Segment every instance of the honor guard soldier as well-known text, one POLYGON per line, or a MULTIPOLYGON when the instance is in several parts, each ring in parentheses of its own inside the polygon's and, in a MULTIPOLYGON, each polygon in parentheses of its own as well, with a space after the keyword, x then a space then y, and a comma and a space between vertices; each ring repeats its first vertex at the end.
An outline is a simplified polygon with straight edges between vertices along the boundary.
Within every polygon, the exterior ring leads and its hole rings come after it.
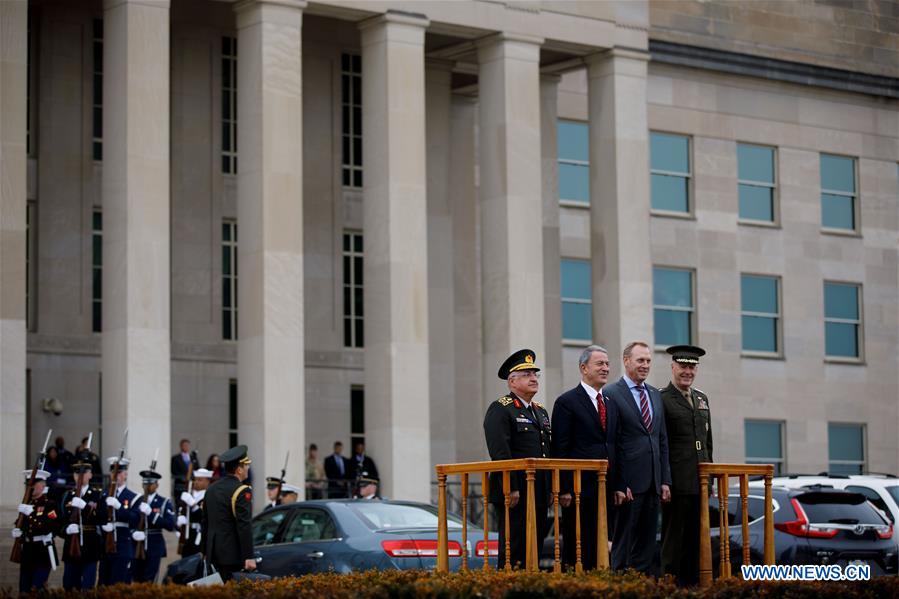
POLYGON ((75 488, 64 495, 62 503, 64 514, 63 522, 67 522, 64 539, 63 558, 64 565, 63 586, 66 590, 77 590, 90 589, 96 586, 98 563, 102 556, 103 540, 101 528, 107 521, 107 507, 100 489, 90 486, 93 472, 93 464, 89 452, 84 452, 78 456, 73 468, 75 479, 75 488))
POLYGON ((672 480, 671 501, 662 506, 662 538, 661 563, 664 574, 673 574, 680 585, 694 585, 698 583, 699 569, 698 559, 700 510, 698 468, 699 462, 712 462, 712 436, 709 400, 705 394, 693 386, 700 358, 706 353, 702 348, 688 345, 671 346, 666 350, 672 357, 670 383, 662 392, 669 447, 669 460, 672 480))
MULTIPOLYGON (((19 591, 24 593, 34 589, 44 589, 51 571, 56 569, 58 561, 53 538, 54 531, 58 530, 61 519, 58 509, 47 495, 47 480, 50 474, 43 470, 36 470, 32 492, 32 499, 30 503, 23 503, 18 506, 18 512, 24 516, 22 528, 12 528, 13 539, 23 538, 20 568, 19 591)), ((33 470, 24 470, 26 485, 32 476, 33 470)))
POLYGON ((202 525, 205 509, 205 494, 213 474, 210 470, 202 468, 194 470, 192 490, 181 494, 180 499, 187 507, 189 513, 179 515, 176 525, 180 535, 186 526, 187 537, 183 545, 181 555, 185 557, 198 553, 202 553, 202 525))
POLYGON ((256 569, 256 564, 253 546, 252 523, 252 488, 244 482, 247 478, 251 461, 247 454, 247 446, 241 445, 230 449, 220 456, 227 474, 210 485, 205 495, 205 509, 202 534, 205 539, 205 554, 219 573, 225 582, 233 578, 234 574, 242 569, 252 571, 256 569))
MULTIPOLYGON (((507 381, 510 393, 490 404, 485 416, 484 428, 487 447, 492 460, 549 457, 551 444, 550 418, 546 410, 533 399, 539 388, 539 369, 535 363, 536 353, 527 348, 514 353, 503 363, 498 372, 499 378, 507 381)), ((510 477, 510 559, 513 566, 525 567, 526 562, 526 534, 527 490, 524 472, 513 472, 510 477)), ((550 489, 549 480, 545 472, 539 470, 536 475, 535 492, 537 547, 541 546, 548 529, 547 508, 550 489)), ((490 500, 495 506, 502 523, 505 507, 501 473, 492 473, 490 481, 490 500)), ((499 527, 499 549, 498 564, 501 569, 505 563, 505 525, 499 527)))
POLYGON ((135 582, 155 582, 162 558, 167 556, 166 543, 162 530, 174 531, 176 519, 172 502, 157 493, 161 474, 151 469, 140 472, 144 493, 138 500, 137 508, 142 516, 138 529, 131 533, 135 543, 143 545, 143 557, 139 557, 141 551, 137 550, 132 561, 132 577, 135 582))
POLYGON ((298 501, 299 493, 299 488, 293 485, 284 483, 282 487, 279 499, 279 505, 286 505, 298 501))
POLYGON ((126 484, 130 459, 122 457, 114 456, 108 459, 111 471, 115 470, 115 487, 113 492, 106 491, 104 499, 106 506, 114 511, 114 517, 100 528, 104 533, 113 534, 115 539, 115 552, 106 552, 100 563, 99 584, 106 585, 131 582, 131 563, 134 543, 132 533, 138 525, 140 514, 136 506, 138 497, 135 492, 127 488, 126 484))
POLYGON ((284 482, 281 478, 271 476, 266 478, 266 486, 267 502, 263 510, 263 512, 267 511, 281 504, 280 497, 280 492, 283 486, 284 482))

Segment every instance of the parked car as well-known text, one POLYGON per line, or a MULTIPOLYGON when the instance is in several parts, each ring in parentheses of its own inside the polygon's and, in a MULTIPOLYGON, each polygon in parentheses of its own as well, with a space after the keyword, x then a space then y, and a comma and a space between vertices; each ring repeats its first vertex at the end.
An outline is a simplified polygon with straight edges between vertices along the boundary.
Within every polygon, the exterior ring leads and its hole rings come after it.
MULTIPOLYGON (((437 563, 437 507, 416 502, 342 499, 306 501, 280 506, 259 514, 253 518, 253 541, 258 560, 258 572, 273 577, 280 577, 332 571, 343 573, 372 569, 434 569, 437 563)), ((489 563, 495 569, 498 544, 497 533, 490 533, 485 547, 483 529, 468 525, 468 552, 471 568, 481 565, 486 548, 489 563)), ((202 566, 199 555, 175 561, 169 565, 165 579, 170 582, 184 584, 201 576, 202 566)), ((462 560, 462 520, 451 514, 448 518, 449 544, 449 565, 451 570, 459 570, 462 560)))
MULTIPOLYGON (((862 495, 864 494, 822 487, 792 489, 776 485, 772 490, 774 517, 775 563, 789 565, 812 564, 834 564, 843 566, 861 562, 871 565, 871 575, 897 574, 897 546, 893 539, 893 524, 862 495)), ((748 503, 750 539, 750 561, 754 564, 764 564, 764 490, 752 484, 748 503)), ((742 508, 739 495, 739 488, 729 489, 728 511, 730 558, 734 575, 739 576, 742 563, 742 508)), ((710 522, 712 542, 713 573, 718 573, 720 539, 719 528, 719 503, 717 497, 710 497, 710 522)))

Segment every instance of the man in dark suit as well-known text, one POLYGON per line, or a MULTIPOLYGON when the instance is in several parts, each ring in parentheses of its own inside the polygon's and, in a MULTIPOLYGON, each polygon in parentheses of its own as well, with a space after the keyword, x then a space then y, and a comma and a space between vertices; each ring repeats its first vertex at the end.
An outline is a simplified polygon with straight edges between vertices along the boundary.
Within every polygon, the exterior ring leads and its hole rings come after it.
POLYGON ((188 469, 192 464, 192 470, 196 470, 200 468, 197 455, 195 451, 191 451, 191 442, 187 439, 182 439, 179 444, 180 449, 180 453, 173 455, 171 459, 171 473, 173 481, 173 497, 179 497, 181 493, 187 491, 188 485, 188 469))
POLYGON ((203 514, 202 536, 205 540, 205 554, 218 571, 225 582, 233 578, 234 573, 242 569, 251 571, 256 569, 252 532, 252 488, 244 482, 247 477, 251 461, 247 455, 247 446, 241 445, 230 449, 221 455, 221 459, 225 466, 226 475, 211 485, 205 495, 205 510, 203 514))
POLYGON ((354 452, 350 462, 352 466, 350 478, 354 481, 362 478, 375 479, 379 479, 378 471, 375 463, 373 459, 365 454, 365 446, 363 442, 357 441, 354 445, 354 452))
MULTIPOLYGON (((551 449, 551 427, 548 412, 533 399, 539 388, 539 369, 535 363, 535 353, 527 348, 515 353, 506 360, 498 371, 499 378, 507 381, 510 393, 489 404, 484 421, 485 440, 491 460, 549 457, 551 449)), ((517 471, 510 474, 510 507, 509 511, 510 531, 509 537, 511 565, 524 568, 527 563, 526 529, 527 507, 527 488, 524 471, 517 471)), ((547 471, 537 471, 535 484, 536 548, 538 553, 548 529, 547 508, 551 488, 547 471)), ((501 473, 491 473, 489 501, 494 505, 499 521, 499 544, 498 567, 503 568, 506 562, 505 547, 505 501, 501 473)))
POLYGON ((324 463, 324 467, 328 483, 328 498, 344 498, 349 497, 347 480, 349 479, 350 471, 350 465, 346 459, 342 455, 342 442, 336 441, 333 446, 334 450, 333 454, 325 458, 324 463))
POLYGON ((613 466, 616 512, 612 551, 612 567, 618 570, 632 568, 647 574, 657 574, 653 570, 660 501, 669 502, 671 480, 666 429, 663 406, 659 390, 645 383, 650 371, 652 352, 647 343, 637 341, 629 343, 623 350, 623 358, 625 373, 619 381, 604 388, 603 393, 607 400, 614 403, 618 418, 614 444, 615 461, 613 466))
MULTIPOLYGON (((617 424, 617 414, 613 412, 600 391, 608 380, 610 365, 607 349, 592 344, 584 350, 579 358, 580 384, 559 396, 554 404, 552 418, 552 457, 566 459, 608 459, 611 463, 614 447, 607 441, 613 439, 617 424)), ((598 492, 597 478, 595 472, 582 472, 581 477, 581 507, 580 511, 582 564, 585 570, 597 567, 597 526, 598 492)), ((562 561, 568 568, 576 566, 576 506, 572 505, 573 477, 572 472, 562 472, 560 502, 563 507, 563 519, 562 523, 563 545, 562 561)), ((607 523, 612 505, 612 493, 608 493, 606 509, 607 523)))

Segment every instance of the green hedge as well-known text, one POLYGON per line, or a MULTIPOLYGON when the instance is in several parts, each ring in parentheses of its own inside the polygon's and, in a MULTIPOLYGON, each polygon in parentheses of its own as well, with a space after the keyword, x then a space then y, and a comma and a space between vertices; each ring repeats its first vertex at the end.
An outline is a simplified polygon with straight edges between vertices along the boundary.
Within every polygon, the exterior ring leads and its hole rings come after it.
MULTIPOLYGON (((791 582, 751 583, 734 580, 718 582, 708 589, 678 589, 669 578, 657 581, 635 574, 592 573, 583 575, 565 574, 561 575, 472 571, 468 573, 440 575, 418 571, 362 572, 350 575, 324 574, 257 583, 243 582, 214 587, 194 588, 180 586, 139 584, 114 586, 81 593, 68 593, 58 588, 39 594, 43 597, 84 597, 100 599, 128 598, 133 599, 232 599, 240 597, 339 599, 474 599, 575 598, 602 597, 628 599, 650 599, 663 597, 717 599, 722 598, 763 597, 767 599, 834 599, 853 598, 880 599, 899 596, 899 580, 895 577, 880 577, 867 582, 791 582)), ((0 590, 0 599, 17 597, 11 590, 0 590)))

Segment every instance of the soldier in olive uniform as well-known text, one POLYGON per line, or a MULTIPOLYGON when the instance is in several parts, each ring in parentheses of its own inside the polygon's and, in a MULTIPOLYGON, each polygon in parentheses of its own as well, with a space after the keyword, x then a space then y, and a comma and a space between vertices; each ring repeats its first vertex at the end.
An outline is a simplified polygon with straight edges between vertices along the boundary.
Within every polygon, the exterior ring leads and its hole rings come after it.
POLYGON ((205 540, 205 554, 218 571, 225 582, 232 579, 235 573, 244 570, 252 571, 256 569, 253 544, 252 527, 252 488, 244 482, 247 478, 251 461, 247 454, 247 447, 243 444, 230 449, 221 455, 221 459, 225 466, 226 475, 212 484, 205 493, 205 509, 203 513, 202 536, 205 540))
MULTIPOLYGON (((535 364, 535 353, 527 348, 515 353, 506 360, 498 371, 499 378, 507 381, 510 393, 491 403, 485 415, 484 428, 487 447, 492 460, 550 457, 551 429, 549 415, 545 409, 532 399, 539 389, 538 376, 539 369, 535 364)), ((525 472, 513 472, 510 477, 510 561, 513 566, 523 567, 526 563, 526 534, 527 492, 525 472)), ((547 508, 551 486, 547 472, 538 471, 535 486, 535 501, 538 551, 548 530, 547 508)), ((499 520, 499 549, 498 564, 501 569, 505 563, 505 507, 501 473, 492 473, 490 481, 490 501, 494 504, 499 520)))
POLYGON ((673 574, 680 585, 695 585, 698 581, 698 562, 700 509, 698 467, 699 462, 712 462, 712 435, 708 397, 693 386, 700 358, 706 352, 697 346, 679 345, 666 349, 672 357, 672 381, 661 393, 664 406, 669 448, 669 460, 672 480, 671 501, 663 505, 661 563, 664 574, 673 574))

